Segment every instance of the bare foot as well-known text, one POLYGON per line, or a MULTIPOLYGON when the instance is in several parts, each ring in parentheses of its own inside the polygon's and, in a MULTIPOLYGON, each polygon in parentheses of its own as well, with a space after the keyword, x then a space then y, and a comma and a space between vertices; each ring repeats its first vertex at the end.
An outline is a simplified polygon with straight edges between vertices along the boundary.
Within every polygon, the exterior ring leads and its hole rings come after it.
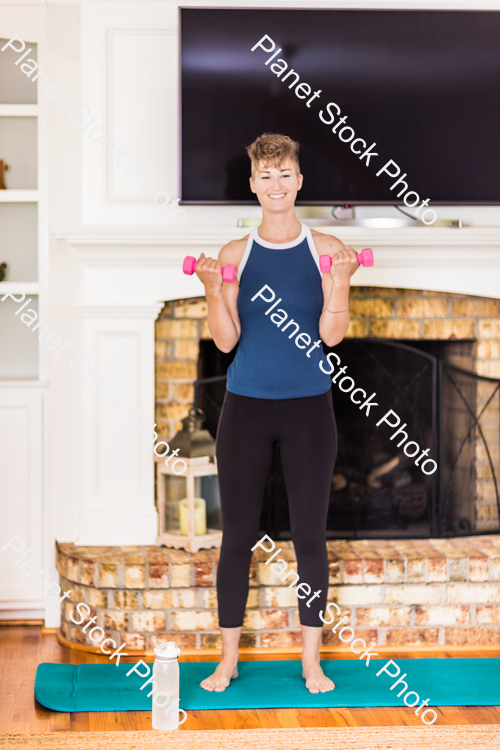
POLYGON ((335 684, 325 675, 321 666, 317 663, 308 663, 307 666, 304 662, 302 675, 306 682, 306 688, 312 693, 322 693, 330 691, 335 688, 335 684))
POLYGON ((223 692, 229 685, 231 680, 238 677, 237 663, 234 667, 234 662, 222 661, 216 668, 214 673, 200 683, 201 687, 209 691, 223 692))

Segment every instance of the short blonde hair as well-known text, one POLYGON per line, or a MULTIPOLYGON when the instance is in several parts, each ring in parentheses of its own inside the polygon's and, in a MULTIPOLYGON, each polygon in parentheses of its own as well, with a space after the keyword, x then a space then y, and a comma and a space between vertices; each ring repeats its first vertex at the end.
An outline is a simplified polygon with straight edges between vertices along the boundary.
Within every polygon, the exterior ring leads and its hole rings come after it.
POLYGON ((294 165, 298 174, 300 174, 300 168, 298 154, 300 147, 299 143, 286 136, 279 134, 265 133, 257 138, 251 145, 246 148, 249 157, 251 161, 251 173, 253 178, 261 163, 265 165, 271 164, 275 167, 279 167, 286 161, 290 159, 294 165))

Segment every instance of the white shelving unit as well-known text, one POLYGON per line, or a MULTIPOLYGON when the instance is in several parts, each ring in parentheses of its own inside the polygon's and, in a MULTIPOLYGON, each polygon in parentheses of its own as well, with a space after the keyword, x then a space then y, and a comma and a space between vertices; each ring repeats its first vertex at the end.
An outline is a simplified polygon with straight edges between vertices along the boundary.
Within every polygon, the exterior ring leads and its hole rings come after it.
MULTIPOLYGON (((38 203, 38 190, 34 189, 8 189, 0 191, 0 203, 38 203)), ((1 113, 0 117, 2 117, 1 113)))
POLYGON ((0 116, 19 117, 25 116, 28 117, 34 117, 38 116, 38 104, 6 104, 0 103, 0 116))
MULTIPOLYGON (((0 514, 2 518, 2 537, 10 540, 15 534, 22 539, 31 557, 44 569, 52 556, 47 541, 48 520, 44 510, 47 494, 47 433, 49 349, 14 313, 20 305, 7 297, 0 305, 0 514)), ((14 64, 19 55, 7 48, 0 57, 0 157, 10 166, 4 177, 7 189, 0 191, 0 261, 9 263, 7 280, 0 283, 0 299, 10 292, 25 293, 25 299, 33 298, 30 306, 48 321, 47 117, 46 97, 14 64)), ((14 563, 15 557, 5 558, 0 574, 0 619, 41 617, 45 611, 40 580, 33 582, 14 563)), ((23 39, 31 50, 30 56, 47 70, 46 37, 46 7, 30 8, 3 5, 0 17, 0 47, 15 36, 23 39)))
MULTIPOLYGON (((0 128, 7 136, 2 144, 0 157, 10 166, 4 177, 8 189, 0 190, 0 231, 3 231, 4 241, 0 250, 0 262, 6 261, 9 266, 7 280, 0 283, 0 298, 13 290, 35 296, 35 303, 41 308, 45 307, 43 289, 40 279, 47 273, 46 255, 44 251, 47 235, 45 217, 39 210, 39 187, 44 178, 43 157, 45 146, 40 136, 44 128, 45 107, 38 103, 38 86, 34 84, 27 88, 25 76, 14 63, 17 54, 13 53, 8 58, 9 49, 2 54, 0 61, 0 74, 4 82, 0 97, 28 99, 32 101, 0 101, 0 128), (34 216, 27 214, 20 206, 35 203, 37 210, 37 248, 33 247, 34 238, 26 228, 33 225, 34 216), (36 122, 36 135, 30 130, 27 135, 23 128, 9 123, 10 118, 30 118, 36 122), (19 184, 27 174, 33 177, 36 172, 37 186, 19 184), (9 212, 9 206, 4 204, 18 204, 15 213, 9 212), (30 156, 36 154, 36 164, 29 163, 30 156), (27 137, 31 142, 25 144, 21 139, 27 137), (32 265, 32 273, 28 272, 26 265, 32 265), (36 144, 30 139, 36 137, 36 144), (11 182, 15 187, 8 187, 11 182)), ((2 353, 4 358, 11 360, 7 368, 11 375, 9 382, 15 377, 15 365, 16 359, 21 363, 26 361, 26 352, 21 351, 23 346, 34 347, 38 349, 38 364, 36 370, 31 373, 33 381, 39 382, 42 370, 45 379, 47 375, 47 358, 42 341, 24 335, 25 331, 20 330, 17 336, 11 328, 19 324, 19 319, 14 320, 4 307, 0 312, 0 333, 3 329, 6 346, 2 353)), ((38 54, 38 39, 33 39, 29 42, 34 60, 38 54)), ((19 380, 26 384, 26 373, 20 364, 19 380)), ((0 367, 0 389, 5 378, 0 367)), ((5 36, 0 22, 0 37, 5 36)))
POLYGON ((17 282, 4 282, 0 284, 0 297, 10 293, 18 293, 22 292, 26 295, 35 295, 39 296, 39 290, 40 286, 38 282, 28 282, 21 281, 17 282))

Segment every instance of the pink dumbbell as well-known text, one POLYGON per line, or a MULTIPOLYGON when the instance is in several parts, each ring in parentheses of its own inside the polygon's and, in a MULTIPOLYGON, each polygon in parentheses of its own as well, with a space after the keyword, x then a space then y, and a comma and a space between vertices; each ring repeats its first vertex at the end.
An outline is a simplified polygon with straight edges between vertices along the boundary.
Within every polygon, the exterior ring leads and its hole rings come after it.
MULTIPOLYGON (((361 253, 356 255, 358 263, 367 267, 374 265, 373 252, 371 248, 366 248, 361 251, 361 253)), ((328 255, 320 255, 320 268, 322 273, 326 273, 331 270, 332 262, 332 258, 328 255)))
MULTIPOLYGON (((237 269, 236 265, 232 264, 228 264, 222 267, 221 271, 222 275, 224 281, 228 283, 232 283, 236 280, 237 269)), ((187 256, 184 260, 182 266, 184 274, 191 275, 195 272, 197 263, 195 258, 191 256, 187 256)))

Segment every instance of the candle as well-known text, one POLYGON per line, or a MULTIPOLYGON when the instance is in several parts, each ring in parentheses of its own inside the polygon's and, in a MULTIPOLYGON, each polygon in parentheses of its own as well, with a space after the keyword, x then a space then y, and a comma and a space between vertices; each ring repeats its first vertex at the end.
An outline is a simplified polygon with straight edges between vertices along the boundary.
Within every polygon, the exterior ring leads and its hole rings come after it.
MULTIPOLYGON (((194 502, 195 508, 194 512, 195 516, 195 535, 197 536, 207 534, 206 519, 206 501, 202 498, 195 498, 194 502)), ((181 535, 188 536, 188 504, 187 497, 179 501, 180 527, 181 535)))

